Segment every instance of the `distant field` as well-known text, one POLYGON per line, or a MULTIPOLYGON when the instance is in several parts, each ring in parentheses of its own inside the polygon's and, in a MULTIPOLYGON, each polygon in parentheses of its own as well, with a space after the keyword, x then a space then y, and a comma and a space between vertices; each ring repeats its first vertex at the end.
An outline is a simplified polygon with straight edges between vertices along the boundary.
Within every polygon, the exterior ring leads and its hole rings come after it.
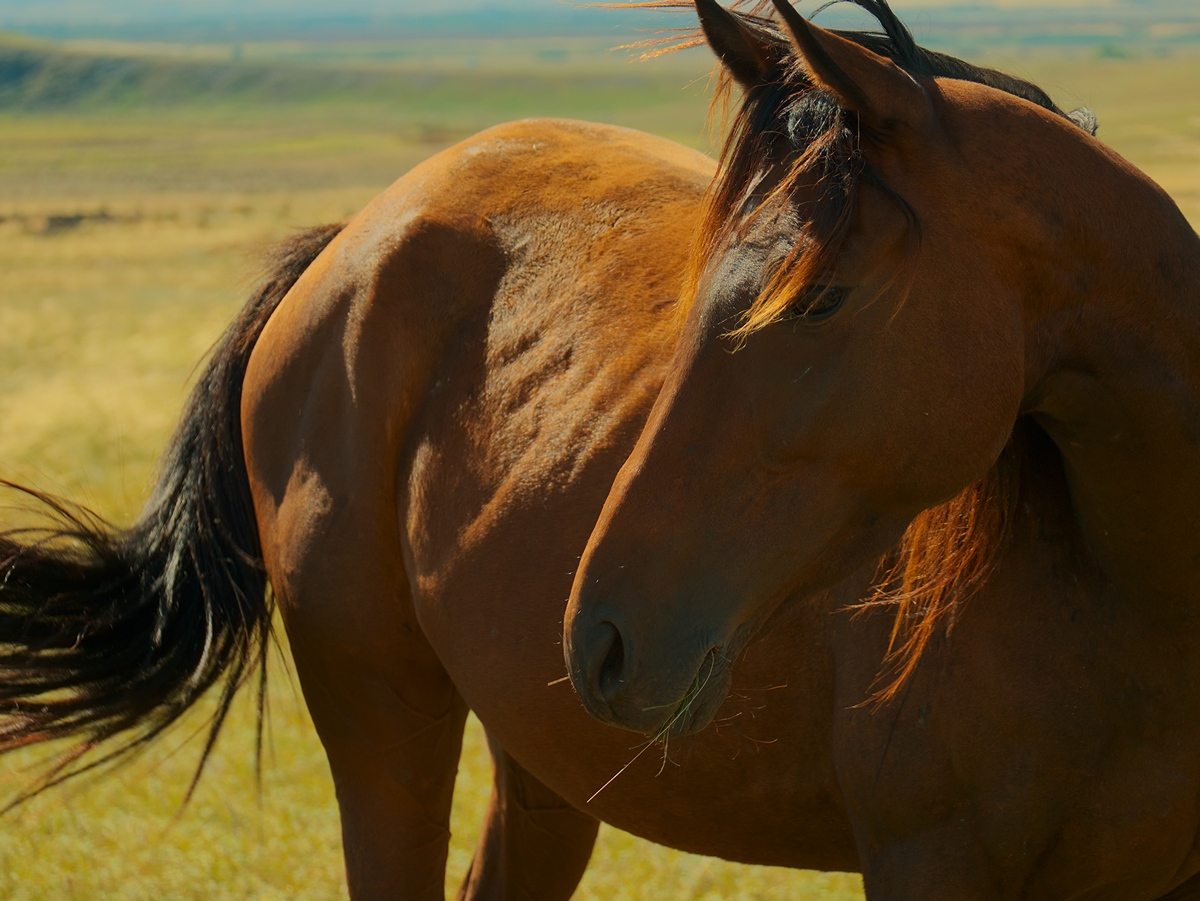
MULTIPOLYGON (((595 43, 518 45, 513 53, 484 42, 430 46, 423 57, 352 60, 353 48, 279 45, 244 46, 236 66, 210 48, 88 46, 44 62, 44 83, 0 84, 0 436, 0 474, 82 500, 120 523, 135 516, 159 451, 176 419, 195 364, 248 293, 259 253, 298 226, 344 218, 416 162, 482 127, 519 115, 568 115, 631 125, 705 147, 704 56, 628 65, 598 52, 595 43), (108 81, 80 81, 79 71, 107 73, 108 81)), ((301 702, 280 666, 272 695, 272 743, 264 767, 262 803, 255 797, 249 712, 241 710, 225 736, 191 807, 177 816, 198 747, 178 745, 203 722, 199 715, 143 760, 117 776, 56 791, 0 821, 0 897, 18 899, 123 897, 152 899, 336 898, 344 895, 336 812, 323 756, 301 702)), ((1007 66, 1041 81, 1065 105, 1086 101, 1101 117, 1102 137, 1161 181, 1200 224, 1200 101, 1197 57, 1180 54, 1165 58, 1011 57, 1007 66)), ((681 855, 606 829, 579 897, 602 899, 707 898, 861 899, 858 878, 750 868, 681 855)), ((486 752, 473 725, 461 774, 448 886, 457 884, 468 864, 489 779, 486 752)), ((0 796, 26 783, 31 755, 18 755, 0 771, 0 796)))

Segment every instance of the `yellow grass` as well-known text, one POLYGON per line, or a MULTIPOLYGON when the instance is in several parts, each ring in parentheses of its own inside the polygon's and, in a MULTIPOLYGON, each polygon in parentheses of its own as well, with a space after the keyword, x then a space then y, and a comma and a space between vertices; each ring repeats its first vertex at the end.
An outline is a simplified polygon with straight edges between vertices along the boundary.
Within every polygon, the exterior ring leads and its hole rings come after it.
MULTIPOLYGON (((117 521, 127 521, 139 508, 155 459, 178 414, 194 365, 248 293, 256 253, 297 226, 342 218, 437 145, 410 131, 352 116, 334 124, 231 112, 191 120, 185 115, 0 118, 0 464, 0 473, 83 501, 117 521), (111 218, 55 233, 45 229, 50 216, 103 211, 111 218)), ((325 761, 298 693, 279 664, 272 694, 272 730, 259 801, 253 770, 252 717, 244 705, 236 713, 190 808, 178 811, 199 748, 195 742, 176 749, 203 721, 203 711, 128 770, 50 793, 0 821, 0 897, 15 899, 182 899, 335 898, 345 896, 336 810, 325 761)), ((1016 66, 1057 92, 1082 94, 1101 116, 1105 138, 1165 183, 1195 222, 1200 221, 1200 100, 1194 90, 1195 60, 1171 59, 1094 63, 1015 60, 1016 66)), ((742 867, 661 849, 606 828, 578 897, 599 899, 708 898, 803 898, 845 901, 862 897, 859 878, 742 867)), ((471 723, 460 776, 448 888, 456 886, 469 861, 491 773, 477 725, 471 723)), ((688 96, 671 114, 667 129, 701 142, 702 99, 688 96)), ((0 795, 26 785, 33 752, 9 757, 0 773, 0 795)))

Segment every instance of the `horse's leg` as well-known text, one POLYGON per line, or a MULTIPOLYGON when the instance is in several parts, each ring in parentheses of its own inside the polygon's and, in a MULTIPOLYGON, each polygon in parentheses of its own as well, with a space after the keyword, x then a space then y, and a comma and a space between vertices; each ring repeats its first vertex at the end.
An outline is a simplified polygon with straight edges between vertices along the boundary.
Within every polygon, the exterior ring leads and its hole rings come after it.
MULTIPOLYGON (((867 867, 864 876, 865 896, 870 901, 987 901, 1003 897, 1016 897, 1019 893, 1007 892, 1003 893, 985 876, 982 864, 967 874, 958 869, 960 862, 930 861, 913 867, 901 874, 894 871, 886 874, 878 872, 879 867, 867 867)), ((1156 901, 1200 901, 1200 875, 1188 880, 1156 901)))
POLYGON ((339 804, 349 889, 353 898, 443 899, 451 803, 467 708, 420 628, 405 567, 391 476, 395 455, 379 437, 375 418, 363 416, 339 397, 336 382, 296 378, 277 382, 301 397, 278 400, 260 389, 244 403, 247 458, 265 564, 283 616, 304 697, 328 757, 339 804), (281 416, 277 410, 304 409, 315 411, 303 416, 281 416), (316 423, 296 436, 286 425, 316 423))
POLYGON ((885 845, 863 859, 864 892, 868 901, 990 901, 1001 898, 1001 893, 989 874, 989 862, 971 838, 976 834, 974 823, 957 820, 913 838, 885 845))
POLYGON ((481 840, 459 894, 459 901, 516 898, 543 901, 568 901, 588 865, 600 822, 570 805, 528 773, 489 737, 489 742, 495 767, 495 779, 481 840))
POLYGON ((340 810, 348 882, 352 898, 443 899, 451 802, 467 708, 417 625, 393 523, 389 529, 369 507, 381 492, 364 492, 334 500, 310 480, 302 488, 289 491, 274 522, 288 524, 271 530, 264 543, 273 582, 277 587, 295 663, 307 705, 328 756, 340 810))

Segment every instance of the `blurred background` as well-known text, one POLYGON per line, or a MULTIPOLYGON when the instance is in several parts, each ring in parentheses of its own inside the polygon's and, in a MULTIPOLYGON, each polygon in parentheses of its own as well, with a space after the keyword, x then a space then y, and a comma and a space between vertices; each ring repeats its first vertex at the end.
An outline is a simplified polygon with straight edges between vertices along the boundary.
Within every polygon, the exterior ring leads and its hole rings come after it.
MULTIPOLYGON (((552 0, 121 0, 0 0, 0 475, 80 500, 120 524, 133 518, 200 359, 251 290, 259 256, 271 243, 304 226, 345 218, 417 162, 488 125, 521 116, 567 116, 635 126, 711 152, 705 121, 711 56, 702 48, 643 62, 616 46, 644 39, 649 29, 692 25, 690 15, 585 9, 552 0)), ((325 760, 284 662, 277 664, 261 795, 254 777, 252 711, 240 708, 189 808, 179 810, 200 746, 188 738, 205 723, 203 710, 127 771, 53 791, 0 820, 0 898, 332 899, 345 896, 336 809, 325 760)), ((1100 116, 1101 138, 1156 178, 1200 225, 1200 5, 1193 0, 892 1, 922 43, 1035 80, 1064 108, 1086 103, 1100 116)), ((744 867, 670 852, 606 828, 578 897, 601 899, 767 898, 860 899, 859 878, 744 867)), ((490 763, 473 722, 461 771, 448 888, 453 893, 469 862, 490 782, 490 763)), ((9 797, 28 782, 40 755, 21 753, 0 763, 0 795, 9 797)), ((864 20, 833 9, 820 21, 848 26, 864 20)))

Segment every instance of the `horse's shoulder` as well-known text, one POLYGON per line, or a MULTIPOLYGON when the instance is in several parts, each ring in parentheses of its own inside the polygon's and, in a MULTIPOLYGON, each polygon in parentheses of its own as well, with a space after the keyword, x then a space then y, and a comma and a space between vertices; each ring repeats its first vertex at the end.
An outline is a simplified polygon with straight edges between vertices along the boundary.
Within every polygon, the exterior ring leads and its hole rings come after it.
POLYGON ((375 198, 353 218, 296 283, 269 322, 256 350, 252 381, 291 385, 292 404, 311 405, 315 385, 323 379, 360 400, 411 409, 446 365, 446 355, 468 342, 512 334, 518 348, 530 344, 519 336, 535 334, 573 347, 580 329, 591 335, 588 353, 576 347, 576 362, 589 354, 616 362, 639 352, 641 342, 663 342, 665 311, 675 300, 693 225, 713 164, 706 157, 672 142, 628 129, 561 120, 528 120, 494 127, 427 160, 375 198))
MULTIPOLYGON (((714 164, 708 157, 671 141, 627 128, 557 119, 530 119, 492 127, 422 162, 371 201, 349 223, 302 286, 319 280, 342 291, 355 284, 372 295, 398 277, 413 281, 409 269, 420 268, 422 285, 435 289, 467 279, 484 281, 495 276, 497 267, 508 267, 529 245, 553 240, 561 259, 576 245, 596 256, 598 238, 609 244, 635 229, 644 236, 640 251, 657 254, 656 245, 686 245, 703 194, 713 176, 714 164)), ((637 253, 626 244, 620 252, 627 256, 637 253)))
POLYGON ((630 129, 565 120, 532 119, 493 127, 423 162, 370 202, 348 225, 328 251, 328 265, 315 268, 319 278, 301 281, 301 288, 319 285, 321 293, 335 292, 362 313, 349 319, 364 322, 387 308, 388 319, 401 318, 405 334, 431 333, 418 340, 426 348, 469 323, 493 319, 495 299, 515 294, 524 299, 509 311, 524 307, 539 295, 538 284, 548 296, 585 297, 602 290, 617 305, 636 311, 674 299, 701 200, 714 168, 709 158, 673 142, 630 129))

